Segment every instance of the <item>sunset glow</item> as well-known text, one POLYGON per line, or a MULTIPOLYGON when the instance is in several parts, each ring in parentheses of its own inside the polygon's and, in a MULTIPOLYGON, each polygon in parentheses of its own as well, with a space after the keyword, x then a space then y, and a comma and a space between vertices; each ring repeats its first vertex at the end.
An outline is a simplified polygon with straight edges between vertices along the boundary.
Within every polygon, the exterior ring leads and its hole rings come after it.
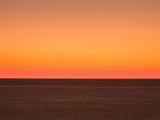
POLYGON ((144 0, 71 0, 54 0, 50 1, 46 0, 8 0, 0 2, 0 78, 12 78, 16 77, 29 78, 160 78, 160 2, 152 0, 148 2, 144 0))

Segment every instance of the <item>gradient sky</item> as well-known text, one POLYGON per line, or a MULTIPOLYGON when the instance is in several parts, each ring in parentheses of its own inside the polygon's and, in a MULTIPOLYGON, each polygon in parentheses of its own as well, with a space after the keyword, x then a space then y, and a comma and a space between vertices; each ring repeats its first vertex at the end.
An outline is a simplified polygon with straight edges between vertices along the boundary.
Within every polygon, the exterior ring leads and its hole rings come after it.
POLYGON ((0 0, 0 78, 7 78, 21 77, 25 78, 160 78, 160 4, 159 0, 0 0))

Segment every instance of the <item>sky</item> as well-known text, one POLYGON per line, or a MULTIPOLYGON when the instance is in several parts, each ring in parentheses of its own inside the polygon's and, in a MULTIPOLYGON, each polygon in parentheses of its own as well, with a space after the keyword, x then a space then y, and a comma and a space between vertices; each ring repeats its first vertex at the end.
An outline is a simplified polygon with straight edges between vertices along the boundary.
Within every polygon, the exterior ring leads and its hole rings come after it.
POLYGON ((160 78, 160 4, 159 0, 0 0, 0 78, 160 78))

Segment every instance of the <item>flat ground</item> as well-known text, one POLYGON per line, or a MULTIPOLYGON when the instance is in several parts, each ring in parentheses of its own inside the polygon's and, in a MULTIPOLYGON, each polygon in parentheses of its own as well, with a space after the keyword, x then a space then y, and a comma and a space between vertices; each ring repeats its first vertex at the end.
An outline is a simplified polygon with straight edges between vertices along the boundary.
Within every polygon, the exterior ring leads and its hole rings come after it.
POLYGON ((160 120, 160 80, 64 80, 30 79, 0 79, 0 120, 160 120))

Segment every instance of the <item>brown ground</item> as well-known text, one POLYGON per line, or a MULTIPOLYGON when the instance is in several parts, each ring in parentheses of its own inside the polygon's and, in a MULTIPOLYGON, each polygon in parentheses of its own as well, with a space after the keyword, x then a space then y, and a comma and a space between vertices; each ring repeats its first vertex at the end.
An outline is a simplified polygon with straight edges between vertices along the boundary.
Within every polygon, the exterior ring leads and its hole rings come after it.
POLYGON ((94 80, 24 80, 0 80, 0 120, 160 120, 160 81, 156 80, 94 80))

